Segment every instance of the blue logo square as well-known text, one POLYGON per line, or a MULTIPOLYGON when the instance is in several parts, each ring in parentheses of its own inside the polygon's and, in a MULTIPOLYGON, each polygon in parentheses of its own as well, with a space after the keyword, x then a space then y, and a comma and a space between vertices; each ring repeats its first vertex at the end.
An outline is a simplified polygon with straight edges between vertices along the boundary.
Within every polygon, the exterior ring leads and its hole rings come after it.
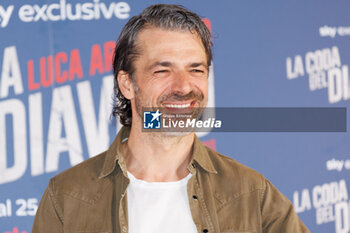
POLYGON ((160 129, 161 127, 161 114, 158 109, 155 113, 155 111, 144 111, 143 114, 143 128, 146 129, 160 129))

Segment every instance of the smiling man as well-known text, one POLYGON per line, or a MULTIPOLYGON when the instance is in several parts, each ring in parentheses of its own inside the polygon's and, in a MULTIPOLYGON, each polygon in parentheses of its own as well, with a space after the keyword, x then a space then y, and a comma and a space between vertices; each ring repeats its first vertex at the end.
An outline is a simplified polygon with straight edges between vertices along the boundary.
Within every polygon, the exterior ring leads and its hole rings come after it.
POLYGON ((212 60, 210 32, 196 14, 179 6, 162 4, 148 7, 141 14, 130 19, 123 29, 118 39, 114 58, 115 94, 116 98, 113 114, 118 117, 124 126, 108 150, 58 175, 52 179, 42 198, 33 227, 33 233, 80 232, 128 232, 132 233, 213 232, 299 233, 309 232, 294 211, 290 202, 263 176, 239 163, 208 148, 201 143, 193 132, 188 132, 176 134, 167 132, 143 132, 142 126, 143 107, 162 108, 171 113, 179 110, 194 113, 196 108, 202 108, 206 106, 208 95, 208 71, 212 60))

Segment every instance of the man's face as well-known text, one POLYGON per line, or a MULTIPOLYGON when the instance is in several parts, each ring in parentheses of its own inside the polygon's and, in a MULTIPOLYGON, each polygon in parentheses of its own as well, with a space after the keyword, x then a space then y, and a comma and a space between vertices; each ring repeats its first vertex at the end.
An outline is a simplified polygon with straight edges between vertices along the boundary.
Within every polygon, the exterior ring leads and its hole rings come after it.
POLYGON ((179 111, 191 112, 194 108, 205 107, 207 102, 208 88, 208 65, 205 50, 201 41, 197 34, 186 31, 172 31, 156 28, 148 28, 139 33, 137 39, 137 44, 140 54, 133 64, 135 69, 134 75, 136 79, 138 90, 135 96, 131 101, 134 113, 136 109, 137 114, 133 114, 133 118, 138 117, 142 118, 142 107, 165 108, 170 113, 176 113, 179 111))

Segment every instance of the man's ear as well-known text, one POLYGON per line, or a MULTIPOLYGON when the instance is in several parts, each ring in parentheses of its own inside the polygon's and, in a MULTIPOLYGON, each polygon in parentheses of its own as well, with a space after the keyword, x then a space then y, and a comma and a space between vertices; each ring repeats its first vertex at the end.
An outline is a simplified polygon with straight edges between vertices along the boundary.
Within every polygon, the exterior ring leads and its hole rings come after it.
POLYGON ((135 93, 134 86, 131 79, 130 75, 126 72, 122 70, 120 70, 117 77, 118 83, 119 88, 124 97, 130 100, 134 98, 135 97, 135 93))

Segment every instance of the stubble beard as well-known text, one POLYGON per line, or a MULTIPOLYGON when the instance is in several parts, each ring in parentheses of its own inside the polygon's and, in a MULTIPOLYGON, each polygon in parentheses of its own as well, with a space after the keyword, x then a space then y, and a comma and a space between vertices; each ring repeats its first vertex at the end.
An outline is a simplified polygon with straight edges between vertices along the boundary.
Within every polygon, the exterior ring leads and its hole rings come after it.
MULTIPOLYGON (((143 116, 143 108, 147 107, 148 108, 152 108, 156 110, 162 108, 162 102, 180 101, 193 100, 197 101, 198 107, 194 108, 194 110, 190 114, 192 119, 194 118, 199 119, 205 107, 206 103, 204 103, 204 95, 198 91, 192 91, 184 95, 180 93, 173 92, 168 94, 162 95, 158 97, 156 106, 152 106, 152 103, 146 103, 142 100, 146 99, 143 94, 141 89, 137 87, 136 83, 134 84, 135 94, 135 102, 136 110, 137 114, 142 122, 143 116)), ((155 137, 182 137, 194 132, 194 130, 188 130, 170 131, 167 130, 159 132, 159 131, 152 133, 147 133, 155 137)))

